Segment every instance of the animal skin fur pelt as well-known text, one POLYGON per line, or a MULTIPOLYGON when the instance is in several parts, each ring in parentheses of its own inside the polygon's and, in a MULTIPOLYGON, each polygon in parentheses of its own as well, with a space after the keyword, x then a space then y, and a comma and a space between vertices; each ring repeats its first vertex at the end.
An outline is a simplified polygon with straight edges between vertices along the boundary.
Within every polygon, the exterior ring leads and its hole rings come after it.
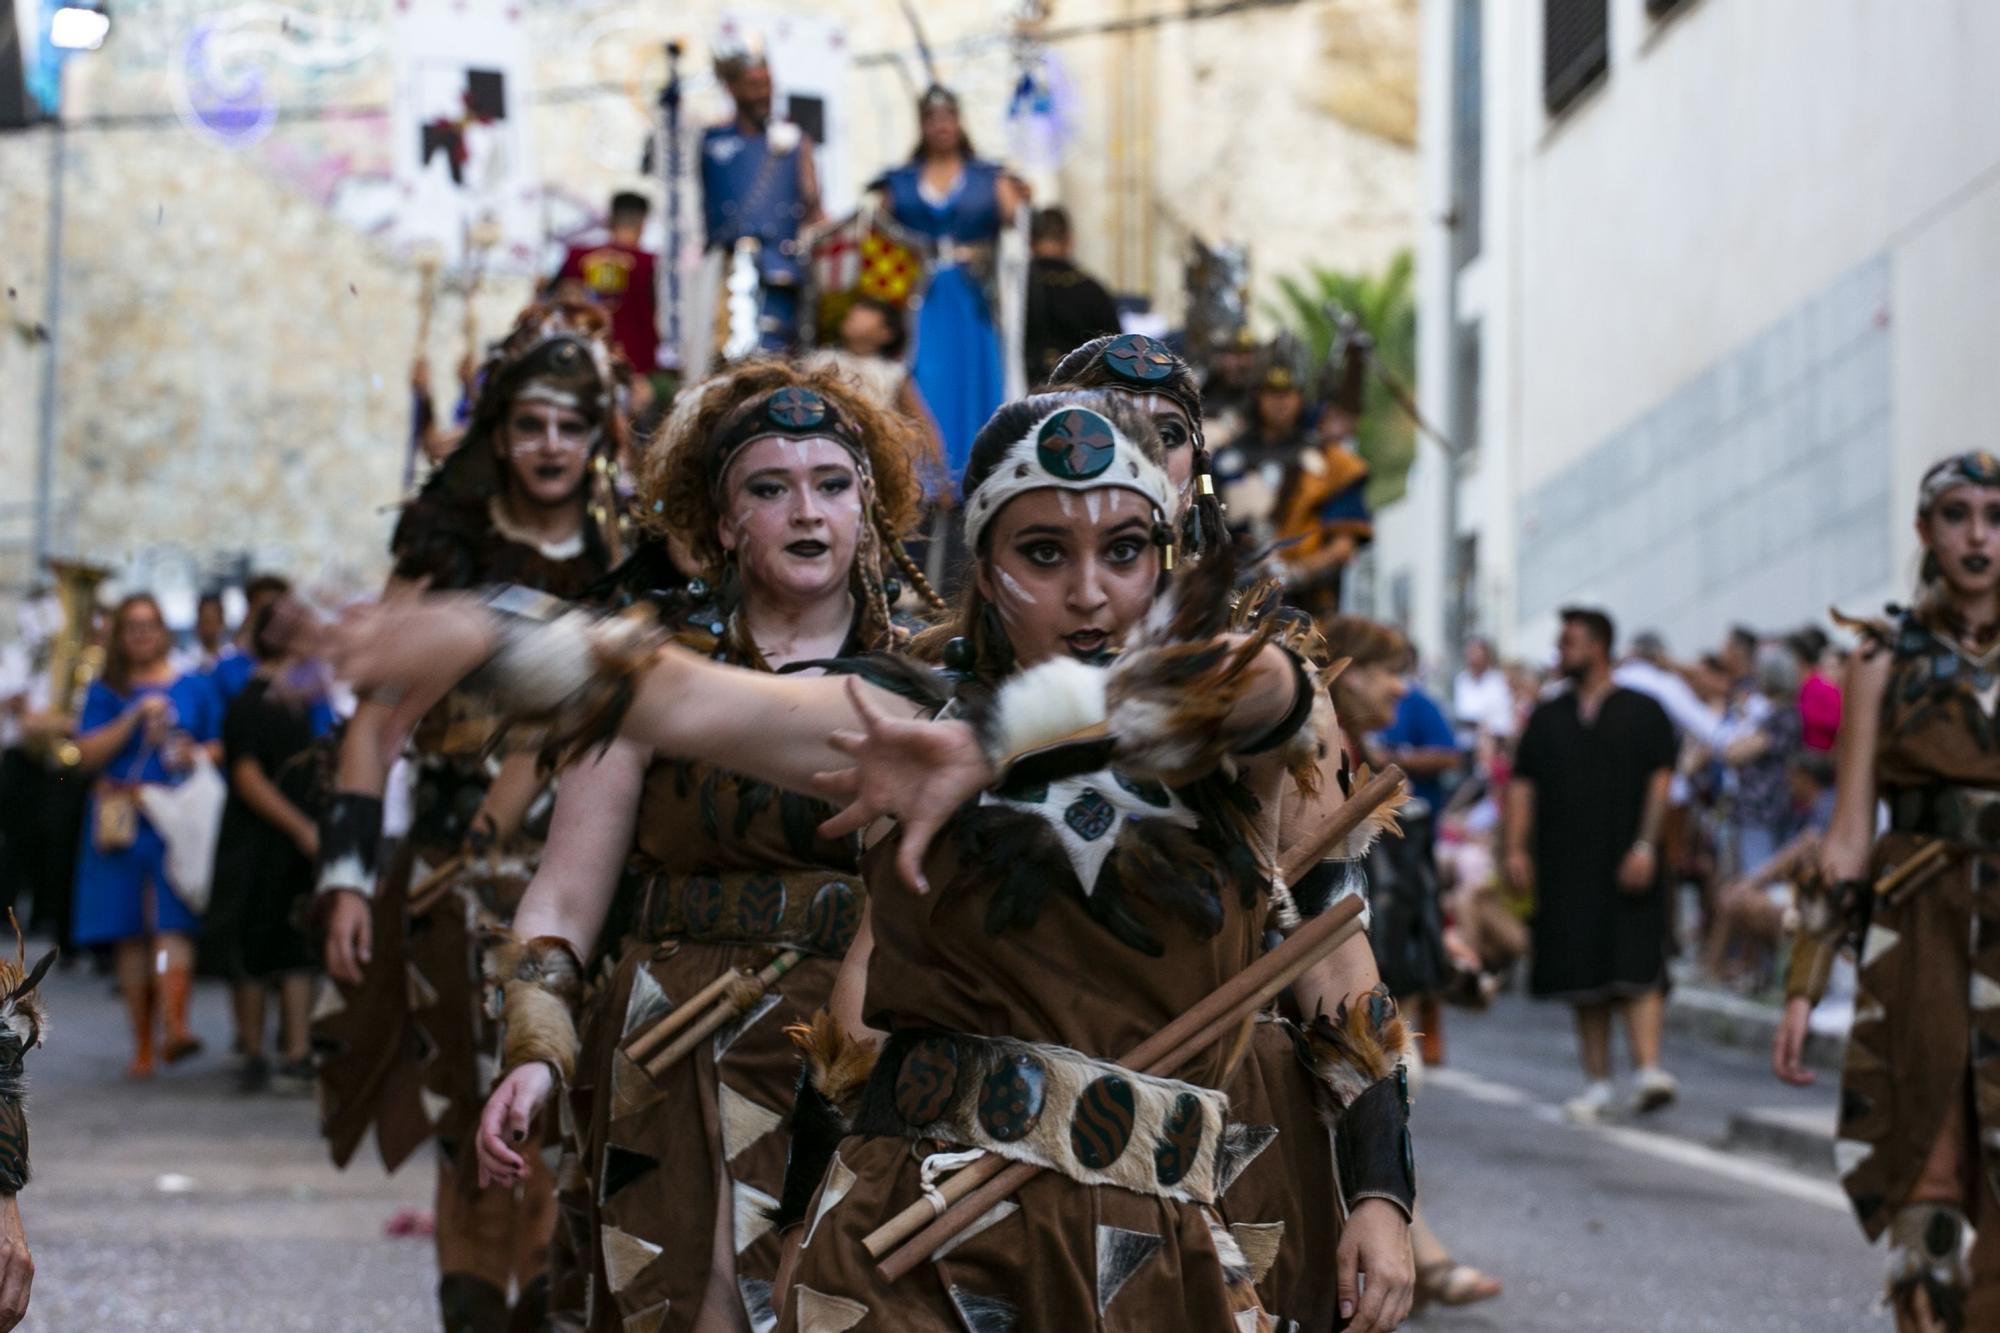
POLYGON ((864 1088, 876 1063, 877 1051, 871 1044, 850 1037, 830 1012, 821 1009, 809 1022, 791 1025, 784 1031, 801 1050, 802 1061, 792 1114, 787 1127, 792 1139, 778 1204, 766 1212, 779 1230, 804 1221, 815 1193, 840 1141, 848 1134, 864 1088))
POLYGON ((47 1029, 47 1019, 38 986, 57 956, 53 949, 29 969, 19 926, 10 910, 8 918, 16 933, 17 953, 15 960, 0 959, 0 1194, 16 1194, 30 1179, 24 1057, 27 1051, 41 1045, 47 1029))
POLYGON ((500 932, 485 954, 487 982, 501 991, 501 1016, 504 1024, 503 1067, 508 1070, 536 1061, 547 1062, 565 1084, 572 1080, 579 1043, 574 1016, 583 991, 583 967, 568 942, 556 936, 539 936, 524 942, 510 932, 500 932))
POLYGON ((1890 1265, 1888 1296, 1891 1306, 1915 1328, 1933 1323, 1948 1333, 1960 1333, 1965 1327, 1965 1305, 1968 1280, 1965 1258, 1966 1217, 1957 1210, 1940 1204, 1916 1204, 1903 1208, 1892 1220, 1889 1231, 1890 1265))
POLYGON ((1296 1039, 1299 1055, 1313 1072, 1333 1093, 1339 1107, 1344 1108, 1381 1079, 1388 1078, 1403 1061, 1413 1036, 1387 991, 1378 986, 1357 1006, 1343 1001, 1330 1018, 1323 1010, 1297 1029, 1296 1039))

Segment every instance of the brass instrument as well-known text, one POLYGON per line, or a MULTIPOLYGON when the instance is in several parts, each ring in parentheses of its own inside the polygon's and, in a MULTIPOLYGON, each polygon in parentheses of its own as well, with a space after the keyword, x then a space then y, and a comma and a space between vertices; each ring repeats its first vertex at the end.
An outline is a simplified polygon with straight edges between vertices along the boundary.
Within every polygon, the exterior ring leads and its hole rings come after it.
POLYGON ((72 734, 85 691, 104 669, 104 647, 93 641, 97 590, 113 571, 83 562, 50 559, 45 565, 55 579, 55 591, 64 616, 64 626, 49 646, 49 709, 51 720, 61 724, 50 727, 36 745, 50 766, 73 770, 81 763, 81 753, 72 734))

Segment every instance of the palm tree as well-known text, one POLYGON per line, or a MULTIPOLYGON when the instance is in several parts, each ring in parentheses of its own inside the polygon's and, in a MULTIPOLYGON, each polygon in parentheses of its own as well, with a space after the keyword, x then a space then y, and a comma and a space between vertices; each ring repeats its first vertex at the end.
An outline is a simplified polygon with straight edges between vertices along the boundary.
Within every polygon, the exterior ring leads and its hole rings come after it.
MULTIPOLYGON (((1373 340, 1379 364, 1404 385, 1414 387, 1416 364, 1416 309, 1411 292, 1415 267, 1410 251, 1400 251, 1378 275, 1353 274, 1315 265, 1300 276, 1281 276, 1277 281, 1283 301, 1268 308, 1305 347, 1314 366, 1327 364, 1340 336, 1342 314, 1350 315, 1373 340)), ((1356 444, 1370 468, 1367 498, 1372 510, 1399 498, 1405 493, 1407 473, 1416 455, 1415 423, 1395 404, 1377 376, 1370 377, 1356 444)))

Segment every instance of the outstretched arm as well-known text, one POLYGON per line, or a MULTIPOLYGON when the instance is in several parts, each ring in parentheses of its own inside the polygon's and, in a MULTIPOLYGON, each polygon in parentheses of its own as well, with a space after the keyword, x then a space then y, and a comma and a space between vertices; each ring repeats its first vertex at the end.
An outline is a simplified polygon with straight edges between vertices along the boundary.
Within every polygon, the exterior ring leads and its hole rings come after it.
MULTIPOLYGON (((662 755, 710 762, 786 789, 825 793, 813 776, 847 764, 828 739, 832 732, 857 726, 859 718, 843 680, 823 676, 775 675, 721 664, 669 643, 646 658, 631 675, 633 697, 621 720, 619 734, 662 755)), ((358 688, 403 689, 397 720, 418 717, 466 676, 491 661, 500 693, 529 700, 561 701, 601 684, 598 664, 607 654, 593 644, 584 614, 527 628, 532 640, 503 649, 502 618, 474 597, 431 596, 358 608, 347 613, 331 636, 330 655, 343 676, 358 688)), ((856 691, 887 716, 915 717, 916 705, 874 686, 856 682, 856 691)))

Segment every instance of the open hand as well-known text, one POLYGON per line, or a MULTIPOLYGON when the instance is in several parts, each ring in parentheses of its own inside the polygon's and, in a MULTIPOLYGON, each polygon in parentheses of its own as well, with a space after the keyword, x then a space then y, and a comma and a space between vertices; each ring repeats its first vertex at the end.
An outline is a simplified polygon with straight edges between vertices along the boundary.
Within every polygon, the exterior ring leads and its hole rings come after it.
POLYGON ((837 731, 829 738, 834 747, 853 758, 855 767, 815 775, 815 785, 830 795, 847 798, 848 804, 819 829, 824 836, 839 837, 864 829, 882 817, 895 817, 903 832, 896 865, 905 883, 918 894, 930 891, 921 866, 931 840, 951 815, 992 781, 993 771, 970 725, 954 721, 909 720, 890 716, 871 703, 857 680, 848 679, 848 692, 862 726, 862 731, 837 731))
POLYGON ((553 1076, 547 1064, 537 1061, 514 1068, 498 1083, 482 1111, 476 1142, 481 1188, 511 1187, 523 1180, 529 1165, 519 1148, 526 1144, 531 1126, 547 1100, 553 1086, 553 1076))

